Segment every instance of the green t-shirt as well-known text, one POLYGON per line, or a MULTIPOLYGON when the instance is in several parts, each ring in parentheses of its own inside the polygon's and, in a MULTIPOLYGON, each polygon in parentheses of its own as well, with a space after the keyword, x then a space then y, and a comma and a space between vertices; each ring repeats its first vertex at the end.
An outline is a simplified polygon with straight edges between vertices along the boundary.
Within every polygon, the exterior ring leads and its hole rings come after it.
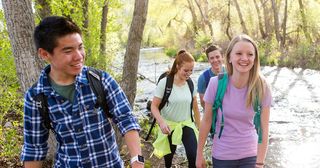
POLYGON ((72 103, 74 99, 75 89, 75 84, 73 83, 69 85, 60 85, 56 83, 50 78, 49 77, 50 81, 50 85, 51 84, 53 89, 61 96, 67 99, 68 100, 72 103))
MULTIPOLYGON (((191 119, 190 112, 191 96, 189 87, 187 83, 187 81, 184 85, 180 86, 173 84, 172 90, 168 100, 168 103, 162 108, 161 112, 161 116, 170 121, 179 122, 191 119)), ((166 78, 162 78, 159 82, 156 88, 154 96, 159 98, 161 99, 163 98, 166 82, 166 78)), ((193 97, 194 96, 196 95, 196 90, 194 89, 193 97)))

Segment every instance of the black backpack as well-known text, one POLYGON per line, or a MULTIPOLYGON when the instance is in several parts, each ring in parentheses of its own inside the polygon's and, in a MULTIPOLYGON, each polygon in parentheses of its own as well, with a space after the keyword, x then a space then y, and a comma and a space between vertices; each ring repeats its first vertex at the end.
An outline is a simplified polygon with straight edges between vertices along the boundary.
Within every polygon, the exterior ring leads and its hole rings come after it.
MULTIPOLYGON (((94 93, 97 97, 97 101, 95 107, 99 107, 100 106, 106 114, 108 118, 112 118, 112 114, 109 111, 106 100, 106 95, 101 81, 102 71, 94 68, 88 67, 89 68, 87 72, 87 77, 89 81, 89 84, 94 93)), ((52 122, 49 116, 49 114, 47 98, 43 93, 38 93, 40 94, 35 95, 34 99, 36 100, 37 106, 40 113, 41 118, 43 119, 43 123, 45 127, 49 130, 51 130, 56 134, 52 126, 52 122)), ((36 83, 31 87, 33 88, 35 87, 37 83, 36 83)))
MULTIPOLYGON (((174 76, 168 74, 168 72, 163 72, 165 73, 161 74, 159 78, 158 77, 157 85, 161 79, 165 77, 167 77, 166 82, 166 84, 163 97, 159 106, 159 112, 168 102, 168 100, 172 90, 174 78, 174 76)), ((189 87, 191 94, 191 101, 190 108, 191 114, 190 112, 192 122, 194 122, 193 115, 192 116, 193 100, 193 96, 194 86, 193 82, 191 78, 190 77, 187 81, 187 83, 189 87)), ((156 122, 156 119, 154 118, 148 133, 145 139, 145 141, 147 141, 149 137, 156 122)), ((150 112, 151 110, 151 105, 152 101, 150 99, 147 103, 147 108, 150 112)))

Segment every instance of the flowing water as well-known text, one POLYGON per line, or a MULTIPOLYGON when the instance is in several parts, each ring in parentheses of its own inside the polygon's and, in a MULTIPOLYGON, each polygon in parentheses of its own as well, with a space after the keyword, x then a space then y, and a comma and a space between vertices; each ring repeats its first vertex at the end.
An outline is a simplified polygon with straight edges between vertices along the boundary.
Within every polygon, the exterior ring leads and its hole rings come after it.
MULTIPOLYGON (((266 160, 266 167, 273 168, 320 168, 320 71, 304 69, 292 69, 266 66, 260 69, 265 76, 272 89, 273 103, 271 110, 270 122, 269 147, 266 160)), ((141 50, 141 54, 140 58, 138 71, 141 77, 138 83, 136 102, 137 108, 140 109, 138 116, 146 116, 145 101, 152 98, 153 91, 156 85, 155 82, 159 75, 166 70, 172 63, 172 59, 164 56, 163 49, 159 48, 141 50)), ((196 86, 198 76, 209 65, 206 63, 196 63, 192 77, 196 86)))

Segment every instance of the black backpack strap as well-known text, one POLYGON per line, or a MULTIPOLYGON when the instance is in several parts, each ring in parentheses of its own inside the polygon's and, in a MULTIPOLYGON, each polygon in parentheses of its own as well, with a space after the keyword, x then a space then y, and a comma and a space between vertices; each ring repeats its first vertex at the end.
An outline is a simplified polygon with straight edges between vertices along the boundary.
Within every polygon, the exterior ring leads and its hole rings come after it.
POLYGON ((158 84, 162 78, 163 79, 165 77, 167 77, 169 73, 169 71, 167 71, 163 73, 159 76, 157 83, 158 84))
POLYGON ((159 106, 159 111, 161 111, 161 110, 168 102, 168 100, 172 90, 174 77, 170 75, 168 75, 166 81, 166 83, 163 97, 159 106))
POLYGON ((49 116, 47 98, 43 93, 38 93, 40 94, 35 95, 34 100, 35 100, 37 104, 38 110, 40 112, 40 116, 43 120, 43 124, 48 130, 52 129, 54 131, 53 127, 52 127, 50 118, 49 116))
MULTIPOLYGON (((40 93, 38 94, 34 94, 36 95, 32 98, 36 101, 36 105, 40 114, 40 116, 43 121, 42 123, 45 128, 46 128, 50 131, 51 130, 55 135, 56 133, 51 124, 52 123, 50 118, 49 116, 49 112, 47 98, 44 94, 45 93, 40 93)), ((37 83, 36 83, 32 85, 31 89, 34 93, 34 88, 36 87, 37 83)))
POLYGON ((113 117, 109 110, 106 99, 106 94, 104 88, 103 90, 103 85, 101 79, 102 75, 102 71, 91 67, 87 67, 89 68, 87 72, 87 77, 89 81, 89 84, 94 93, 97 98, 97 104, 94 106, 98 107, 100 106, 103 110, 106 113, 107 117, 111 118, 113 117))
POLYGON ((190 113, 192 122, 194 122, 194 119, 192 114, 193 106, 193 96, 194 86, 193 82, 191 78, 190 77, 187 81, 191 95, 191 100, 190 109, 190 113))
POLYGON ((209 83, 211 77, 210 74, 211 68, 207 69, 206 72, 205 70, 203 74, 205 79, 205 83, 206 85, 205 86, 207 87, 209 83))
MULTIPOLYGON (((168 104, 168 99, 171 93, 173 85, 174 76, 170 75, 169 76, 167 72, 166 72, 161 75, 160 76, 158 80, 158 82, 163 78, 166 76, 167 76, 165 88, 163 97, 159 106, 159 113, 163 107, 164 107, 167 102, 168 104)), ((156 122, 156 119, 154 118, 149 130, 145 139, 145 141, 147 141, 149 137, 156 122)))

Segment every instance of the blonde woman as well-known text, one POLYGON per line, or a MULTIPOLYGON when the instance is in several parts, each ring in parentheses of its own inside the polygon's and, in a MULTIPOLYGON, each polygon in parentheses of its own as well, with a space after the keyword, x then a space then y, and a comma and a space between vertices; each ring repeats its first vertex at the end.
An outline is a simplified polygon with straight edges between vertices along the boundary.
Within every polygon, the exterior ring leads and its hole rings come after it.
POLYGON ((208 134, 213 123, 217 134, 214 135, 212 152, 213 168, 220 168, 224 167, 233 168, 258 168, 263 167, 266 155, 268 142, 269 119, 270 109, 272 99, 270 90, 265 80, 260 73, 260 66, 258 50, 257 46, 253 40, 247 35, 239 35, 232 39, 227 49, 225 59, 228 75, 228 80, 226 90, 222 102, 222 106, 217 111, 217 121, 214 123, 212 118, 213 114, 212 110, 216 96, 218 81, 218 77, 212 77, 204 96, 205 106, 205 113, 201 123, 199 137, 199 142, 197 150, 197 157, 196 164, 199 168, 205 167, 205 163, 203 153, 203 148, 208 134), (259 102, 261 114, 258 120, 259 124, 258 127, 262 130, 260 136, 256 132, 254 119, 255 117, 254 102, 259 102))

